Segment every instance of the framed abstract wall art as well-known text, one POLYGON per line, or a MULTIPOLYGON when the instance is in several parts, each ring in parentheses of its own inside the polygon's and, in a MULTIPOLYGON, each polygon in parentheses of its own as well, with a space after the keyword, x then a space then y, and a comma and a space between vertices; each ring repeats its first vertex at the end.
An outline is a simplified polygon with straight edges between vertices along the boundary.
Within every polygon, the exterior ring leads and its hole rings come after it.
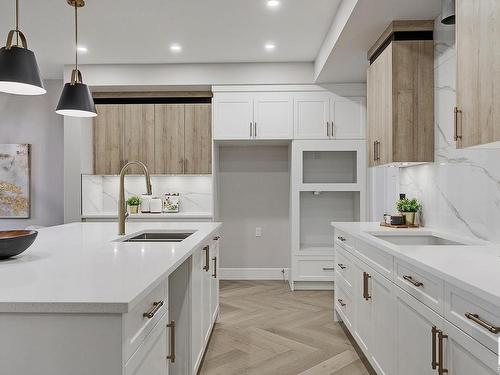
POLYGON ((8 218, 12 219, 19 218, 30 218, 30 144, 0 144, 0 218, 8 218))

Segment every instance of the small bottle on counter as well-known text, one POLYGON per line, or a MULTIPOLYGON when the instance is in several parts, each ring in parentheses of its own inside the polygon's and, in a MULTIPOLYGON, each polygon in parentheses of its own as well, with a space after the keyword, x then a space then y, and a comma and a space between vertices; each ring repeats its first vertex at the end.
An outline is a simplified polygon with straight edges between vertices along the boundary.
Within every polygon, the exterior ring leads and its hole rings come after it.
POLYGON ((167 213, 179 213, 180 199, 179 193, 167 193, 164 195, 163 206, 163 211, 167 213))

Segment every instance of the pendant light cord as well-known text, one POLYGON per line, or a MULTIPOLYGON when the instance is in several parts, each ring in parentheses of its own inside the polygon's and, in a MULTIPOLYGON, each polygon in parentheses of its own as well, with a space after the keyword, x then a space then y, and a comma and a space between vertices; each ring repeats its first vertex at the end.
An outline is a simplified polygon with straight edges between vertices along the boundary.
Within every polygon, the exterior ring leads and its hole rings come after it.
POLYGON ((15 19, 16 27, 16 45, 19 46, 19 0, 16 0, 16 21, 15 19))
POLYGON ((75 0, 75 6, 74 4, 75 14, 75 70, 78 70, 78 14, 77 16, 78 8, 78 2, 75 0))

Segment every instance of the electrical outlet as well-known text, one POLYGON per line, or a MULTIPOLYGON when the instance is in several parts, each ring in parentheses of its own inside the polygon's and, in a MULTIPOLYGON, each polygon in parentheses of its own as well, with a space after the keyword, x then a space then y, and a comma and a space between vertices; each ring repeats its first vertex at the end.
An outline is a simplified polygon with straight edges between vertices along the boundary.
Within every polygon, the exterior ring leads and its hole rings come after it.
POLYGON ((261 237, 262 235, 262 228, 260 227, 256 227, 255 230, 255 236, 257 237, 261 237))

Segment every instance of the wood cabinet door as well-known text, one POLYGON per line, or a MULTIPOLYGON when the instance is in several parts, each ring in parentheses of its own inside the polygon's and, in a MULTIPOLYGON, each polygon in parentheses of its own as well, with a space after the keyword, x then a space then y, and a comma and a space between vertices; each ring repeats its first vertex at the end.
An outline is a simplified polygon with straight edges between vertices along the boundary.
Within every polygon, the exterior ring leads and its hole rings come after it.
POLYGON ((367 74, 367 110, 368 144, 369 166, 374 166, 386 164, 392 162, 392 130, 393 120, 392 116, 393 112, 392 99, 392 47, 388 46, 369 67, 367 74))
POLYGON ((207 103, 201 104, 185 104, 185 130, 184 139, 185 157, 184 174, 212 174, 212 141, 211 118, 211 104, 207 103))
MULTIPOLYGON (((395 343, 396 365, 395 374, 416 375, 433 375, 437 374, 437 370, 432 368, 432 355, 433 339, 432 330, 433 326, 442 330, 444 319, 433 311, 398 287, 394 287, 395 293, 396 294, 394 327, 395 343)), ((437 359, 437 348, 435 354, 437 359)))
POLYGON ((124 105, 97 105, 96 108, 99 114, 93 121, 94 165, 94 174, 101 175, 114 175, 119 174, 123 163, 123 140, 124 118, 124 105))
POLYGON ((257 139, 293 139, 293 100, 290 94, 282 93, 258 93, 254 95, 254 137, 257 139))
POLYGON ((458 132, 463 137, 456 142, 459 148, 500 141, 500 2, 496 0, 456 0, 456 38, 457 60, 457 107, 462 111, 457 120, 458 132))
POLYGON ((366 99, 361 97, 341 97, 337 95, 332 95, 330 99, 330 107, 331 135, 331 139, 361 139, 365 138, 366 118, 366 99))
POLYGON ((445 360, 444 367, 447 369, 449 374, 458 375, 493 375, 498 374, 498 356, 487 348, 449 322, 445 321, 445 326, 443 331, 448 337, 444 340, 445 360))
POLYGON ((329 111, 329 94, 324 92, 309 92, 305 93, 296 93, 294 100, 294 139, 329 139, 329 130, 328 130, 330 118, 329 111))
MULTIPOLYGON (((128 104, 124 106, 124 146, 123 153, 124 163, 135 160, 143 162, 152 173, 154 169, 154 122, 155 118, 154 113, 154 104, 128 104)), ((137 166, 131 166, 128 172, 133 174, 142 173, 142 169, 137 166)))
POLYGON ((216 95, 214 99, 214 139, 221 140, 230 140, 249 139, 253 138, 253 101, 250 94, 236 93, 222 93, 216 95))
POLYGON ((185 143, 184 145, 185 129, 185 104, 155 104, 154 107, 155 116, 154 125, 155 134, 154 151, 155 166, 154 171, 155 174, 183 174, 185 168, 184 163, 185 143))

